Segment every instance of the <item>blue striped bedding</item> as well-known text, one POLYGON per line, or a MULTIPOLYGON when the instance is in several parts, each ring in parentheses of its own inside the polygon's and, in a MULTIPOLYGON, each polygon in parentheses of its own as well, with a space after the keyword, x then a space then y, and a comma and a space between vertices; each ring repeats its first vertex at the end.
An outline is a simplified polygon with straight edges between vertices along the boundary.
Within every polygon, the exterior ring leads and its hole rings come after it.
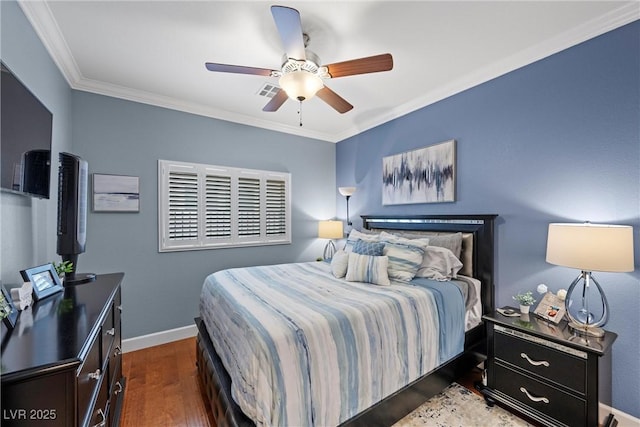
POLYGON ((430 371, 464 350, 465 302, 459 287, 451 283, 419 279, 403 284, 394 281, 391 286, 379 286, 336 279, 331 273, 329 263, 311 262, 224 270, 209 275, 203 285, 200 303, 200 313, 216 349, 232 380, 232 396, 245 413, 259 425, 288 426, 332 426, 341 423, 430 371))

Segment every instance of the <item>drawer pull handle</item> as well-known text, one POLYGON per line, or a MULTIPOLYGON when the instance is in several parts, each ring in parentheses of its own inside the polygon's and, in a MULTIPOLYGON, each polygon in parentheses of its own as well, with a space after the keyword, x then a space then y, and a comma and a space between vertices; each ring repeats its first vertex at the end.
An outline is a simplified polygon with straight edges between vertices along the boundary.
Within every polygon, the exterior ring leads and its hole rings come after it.
POLYGON ((114 356, 118 356, 118 355, 122 354, 122 350, 121 350, 120 346, 116 346, 114 352, 114 356))
POLYGON ((538 366, 542 365, 543 366, 548 367, 550 366, 549 362, 545 361, 534 361, 529 358, 527 354, 523 353, 521 353, 521 357, 527 360, 530 364, 534 366, 538 366))
POLYGON ((106 331, 106 334, 109 335, 114 336, 115 334, 115 329, 114 327, 106 331))
POLYGON ((122 392, 123 388, 119 380, 117 383, 116 381, 116 386, 117 384, 118 388, 115 392, 116 395, 122 392))
POLYGON ((119 312, 122 312, 122 305, 119 305, 115 308, 117 308, 119 312))
POLYGON ((99 408, 98 413, 102 418, 102 420, 97 424, 93 426, 95 427, 102 427, 106 426, 106 418, 104 413, 102 409, 100 409, 99 408))
POLYGON ((95 370, 97 371, 88 374, 88 377, 95 380, 99 380, 101 375, 101 370, 99 369, 95 370))
POLYGON ((535 402, 542 402, 546 404, 549 404, 549 399, 545 397, 535 397, 530 394, 524 387, 521 387, 520 390, 522 392, 532 401, 535 402))

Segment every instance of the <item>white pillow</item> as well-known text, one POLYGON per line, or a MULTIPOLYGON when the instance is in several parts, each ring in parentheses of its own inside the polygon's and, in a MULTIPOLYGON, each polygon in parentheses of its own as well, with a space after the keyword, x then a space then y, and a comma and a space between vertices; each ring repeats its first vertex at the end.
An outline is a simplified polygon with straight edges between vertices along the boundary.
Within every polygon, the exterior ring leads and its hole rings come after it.
POLYGON ((427 246, 425 250, 422 264, 418 270, 416 276, 442 281, 446 281, 457 277, 458 271, 462 268, 463 264, 449 249, 437 246, 427 246))
POLYGON ((330 263, 332 274, 337 278, 344 278, 346 274, 349 260, 349 254, 343 250, 338 250, 333 256, 330 263))
POLYGON ((350 252, 345 280, 355 282, 361 282, 387 286, 391 284, 389 280, 387 269, 388 269, 388 257, 384 256, 376 256, 362 255, 350 252))
POLYGON ((425 245, 429 245, 429 238, 427 237, 413 238, 409 238, 400 236, 383 231, 380 234, 380 241, 400 242, 410 244, 415 244, 422 243, 425 245))
POLYGON ((386 241, 382 254, 389 258, 388 274, 390 279, 407 282, 413 279, 416 275, 423 261, 425 250, 427 243, 419 241, 398 241, 394 242, 390 241, 386 241))

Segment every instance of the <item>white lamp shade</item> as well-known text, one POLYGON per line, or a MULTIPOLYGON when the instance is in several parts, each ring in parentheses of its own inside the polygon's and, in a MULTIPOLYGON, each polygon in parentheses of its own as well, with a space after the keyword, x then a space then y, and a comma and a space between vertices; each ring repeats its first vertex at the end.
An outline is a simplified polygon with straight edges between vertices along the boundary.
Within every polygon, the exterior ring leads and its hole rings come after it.
POLYGON ((300 101, 310 99, 324 86, 321 78, 310 72, 301 70, 297 70, 282 75, 279 80, 279 84, 291 99, 300 101))
POLYGON ((356 190, 356 187, 339 187, 338 189, 340 194, 343 196, 350 196, 354 194, 356 190))
POLYGON ((547 244, 546 261, 552 264, 578 269, 584 271, 619 272, 629 272, 634 270, 633 247, 633 230, 631 226, 623 226, 585 223, 581 224, 549 223, 547 244))
POLYGON ((318 238, 335 239, 339 239, 344 236, 343 225, 343 221, 331 220, 324 221, 319 221, 318 226, 318 238))

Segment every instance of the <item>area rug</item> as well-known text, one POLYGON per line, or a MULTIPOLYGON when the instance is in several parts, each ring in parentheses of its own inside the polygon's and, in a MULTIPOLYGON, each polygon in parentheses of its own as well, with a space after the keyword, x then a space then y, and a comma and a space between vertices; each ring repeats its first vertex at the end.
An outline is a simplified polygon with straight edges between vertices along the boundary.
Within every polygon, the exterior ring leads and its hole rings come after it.
POLYGON ((486 404, 484 398, 456 383, 452 384, 395 424, 394 427, 516 427, 523 427, 532 425, 496 405, 490 407, 486 404))

